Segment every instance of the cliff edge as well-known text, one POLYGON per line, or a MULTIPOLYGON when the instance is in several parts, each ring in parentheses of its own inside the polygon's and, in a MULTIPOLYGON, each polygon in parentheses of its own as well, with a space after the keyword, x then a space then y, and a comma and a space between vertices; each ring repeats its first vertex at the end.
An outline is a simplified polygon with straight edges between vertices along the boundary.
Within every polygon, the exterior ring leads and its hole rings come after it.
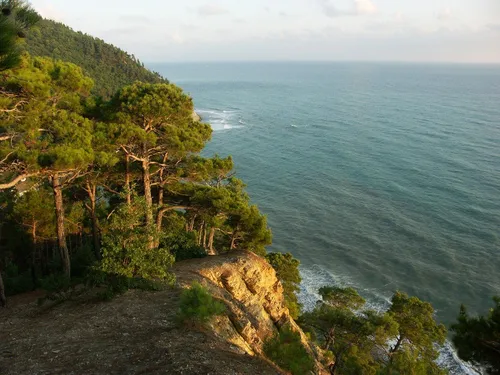
MULTIPOLYGON (((95 302, 91 296, 81 296, 76 299, 59 304, 39 307, 36 302, 37 293, 19 296, 11 299, 9 308, 0 310, 0 374, 212 374, 253 374, 272 375, 284 373, 261 355, 264 341, 286 326, 300 333, 305 346, 312 352, 305 336, 290 316, 284 302, 282 287, 272 267, 263 259, 252 253, 237 251, 229 254, 185 261, 175 264, 174 271, 177 277, 177 287, 158 292, 131 290, 109 302, 95 302), (193 281, 198 281, 227 306, 226 314, 212 319, 207 325, 179 325, 176 318, 182 288, 189 287, 193 281)), ((323 373, 317 363, 317 373, 323 373)))

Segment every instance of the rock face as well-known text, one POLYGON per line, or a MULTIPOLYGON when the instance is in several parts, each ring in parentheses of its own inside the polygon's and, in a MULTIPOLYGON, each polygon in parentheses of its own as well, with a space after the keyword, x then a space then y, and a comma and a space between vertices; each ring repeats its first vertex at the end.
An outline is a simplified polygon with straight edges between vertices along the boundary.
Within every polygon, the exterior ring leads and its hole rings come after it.
MULTIPOLYGON (((213 329, 219 336, 249 355, 262 354, 264 342, 281 329, 286 326, 297 332, 301 335, 304 346, 313 354, 313 349, 308 342, 306 336, 291 317, 284 301, 283 288, 276 276, 274 269, 266 260, 250 252, 236 251, 228 254, 181 262, 175 266, 175 271, 179 285, 187 288, 193 281, 197 281, 206 286, 213 296, 223 301, 227 307, 227 314, 214 320, 211 324, 213 329)), ((318 362, 317 367, 318 373, 326 373, 318 362)))
POLYGON ((194 111, 193 110, 192 117, 194 121, 200 121, 202 120, 200 116, 194 111))

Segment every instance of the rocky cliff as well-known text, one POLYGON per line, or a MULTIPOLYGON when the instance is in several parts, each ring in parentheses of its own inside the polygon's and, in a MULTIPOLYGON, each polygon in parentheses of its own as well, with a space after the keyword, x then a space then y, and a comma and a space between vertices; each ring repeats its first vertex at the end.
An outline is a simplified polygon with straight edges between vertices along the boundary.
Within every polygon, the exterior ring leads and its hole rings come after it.
POLYGON ((284 301, 283 288, 276 276, 274 269, 266 260, 250 252, 242 252, 238 251, 223 255, 204 258, 203 260, 191 260, 178 263, 175 268, 178 283, 183 287, 188 287, 193 281, 197 281, 208 288, 212 295, 223 301, 227 307, 227 314, 216 318, 210 323, 213 330, 217 335, 235 346, 248 355, 263 354, 263 342, 284 327, 290 328, 301 335, 303 343, 309 351, 313 352, 303 332, 291 317, 284 301))
MULTIPOLYGON (((42 307, 36 306, 35 295, 26 295, 11 299, 9 309, 0 310, 0 374, 191 374, 260 374, 283 374, 280 370, 261 355, 264 341, 286 325, 300 333, 304 344, 312 351, 303 333, 290 316, 285 305, 281 286, 272 267, 263 259, 250 252, 234 252, 229 254, 181 262, 174 267, 178 288, 157 292, 130 291, 106 303, 96 302, 88 296, 56 305, 42 307), (181 326, 176 319, 181 289, 190 286, 193 281, 198 281, 227 306, 227 314, 213 319, 208 325, 181 326)), ((324 373, 318 364, 318 373, 324 373)))

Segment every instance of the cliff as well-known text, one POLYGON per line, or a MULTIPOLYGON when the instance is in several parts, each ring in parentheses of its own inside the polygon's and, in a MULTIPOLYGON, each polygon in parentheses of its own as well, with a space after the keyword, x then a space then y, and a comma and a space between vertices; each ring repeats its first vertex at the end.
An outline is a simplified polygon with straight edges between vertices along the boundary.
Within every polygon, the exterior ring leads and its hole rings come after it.
POLYGON ((106 303, 93 301, 89 296, 42 308, 37 306, 35 301, 36 295, 24 295, 12 299, 10 308, 0 312, 0 373, 5 375, 16 374, 137 374, 141 373, 154 374, 282 374, 281 370, 261 356, 264 341, 286 325, 300 333, 304 344, 311 350, 305 336, 290 316, 284 302, 282 287, 272 267, 263 259, 250 252, 235 252, 230 254, 180 262, 175 265, 178 288, 158 292, 130 291, 106 303), (180 326, 176 320, 181 288, 188 287, 195 280, 207 287, 213 295, 223 301, 227 308, 226 315, 214 318, 208 325, 180 326))

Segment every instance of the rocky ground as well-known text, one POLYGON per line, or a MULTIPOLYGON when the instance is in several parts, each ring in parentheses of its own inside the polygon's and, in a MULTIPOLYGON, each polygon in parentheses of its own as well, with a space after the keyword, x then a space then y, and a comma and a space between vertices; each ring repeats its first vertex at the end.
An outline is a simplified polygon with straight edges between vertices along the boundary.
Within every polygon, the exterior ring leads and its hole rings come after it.
POLYGON ((252 253, 238 252, 232 254, 182 262, 175 266, 177 286, 164 291, 152 292, 132 290, 108 302, 99 302, 89 293, 59 304, 49 303, 38 306, 36 301, 42 294, 34 293, 11 298, 7 309, 0 309, 0 375, 47 374, 187 374, 191 375, 220 374, 278 375, 283 373, 261 355, 263 342, 285 324, 298 330, 283 303, 282 287, 269 264, 252 253), (195 280, 201 282, 218 298, 226 304, 227 313, 205 325, 180 325, 176 318, 181 290, 195 280))

